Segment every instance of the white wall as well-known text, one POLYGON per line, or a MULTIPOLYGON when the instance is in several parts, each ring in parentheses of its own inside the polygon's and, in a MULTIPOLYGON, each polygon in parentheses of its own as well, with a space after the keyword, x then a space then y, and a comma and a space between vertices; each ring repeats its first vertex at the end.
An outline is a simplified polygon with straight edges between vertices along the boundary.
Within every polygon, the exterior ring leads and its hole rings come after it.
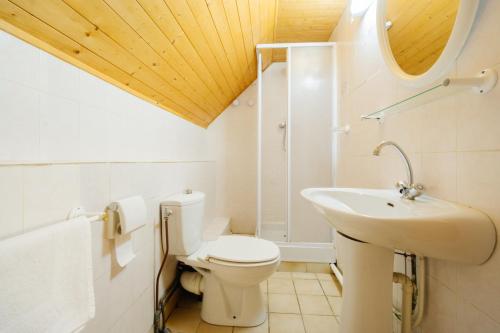
POLYGON ((216 164, 216 211, 218 216, 226 216, 231 217, 231 228, 234 233, 254 234, 256 223, 256 164, 257 128, 256 124, 257 108, 257 92, 256 81, 237 98, 240 102, 239 106, 230 106, 208 127, 210 153, 215 156, 216 164), (248 105, 247 101, 253 101, 253 106, 248 105))
MULTIPOLYGON (((373 121, 361 121, 360 116, 416 92, 402 86, 392 78, 385 65, 378 49, 375 27, 375 5, 371 6, 364 18, 352 20, 347 10, 332 36, 332 40, 340 42, 341 96, 340 124, 350 124, 353 130, 347 135, 341 137, 337 186, 391 188, 395 181, 404 178, 404 168, 398 156, 388 150, 379 157, 373 157, 370 152, 382 140, 393 140, 400 144, 409 155, 415 168, 416 180, 424 184, 429 195, 472 206, 488 213, 500 230, 500 172, 500 84, 486 96, 464 93, 445 98, 386 119, 383 124, 373 121)), ((487 333, 500 332, 500 254, 497 250, 486 264, 479 266, 467 266, 439 260, 430 260, 428 267, 427 310, 420 332, 457 332, 461 333, 476 332, 487 333)), ((474 75, 482 69, 495 66, 500 70, 500 42, 498 38, 500 2, 496 0, 483 0, 480 6, 476 22, 464 50, 455 63, 451 75, 474 75)))
MULTIPOLYGON (((215 209, 215 164, 208 152, 207 131, 170 114, 25 43, 5 33, 0 34, 0 239, 63 220, 72 207, 82 206, 89 211, 102 211, 111 201, 139 193, 146 199, 149 210, 147 225, 132 235, 137 258, 124 269, 118 267, 111 255, 112 243, 102 238, 102 222, 92 224, 94 277, 97 309, 96 316, 85 332, 146 332, 151 328, 153 317, 153 283, 159 260, 157 226, 158 201, 163 197, 189 187, 207 193, 207 217, 213 217, 215 209)), ((166 284, 172 281, 175 262, 170 259, 166 284)))

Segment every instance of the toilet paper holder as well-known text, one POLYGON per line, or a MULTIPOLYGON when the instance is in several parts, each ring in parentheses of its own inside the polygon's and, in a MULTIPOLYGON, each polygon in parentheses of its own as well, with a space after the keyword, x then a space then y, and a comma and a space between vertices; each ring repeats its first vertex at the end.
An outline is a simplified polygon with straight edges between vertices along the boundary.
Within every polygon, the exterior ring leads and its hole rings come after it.
POLYGON ((104 238, 107 239, 114 239, 116 234, 116 233, 120 233, 120 225, 119 220, 120 218, 118 212, 117 205, 113 203, 106 207, 105 215, 107 219, 103 220, 105 223, 103 234, 104 238))
POLYGON ((124 235, 144 226, 147 215, 147 209, 144 200, 141 196, 132 196, 134 197, 125 198, 116 202, 112 202, 106 207, 104 212, 92 213, 88 212, 82 207, 73 208, 68 215, 68 218, 74 218, 80 216, 86 216, 90 222, 103 220, 104 224, 103 237, 106 239, 116 239, 117 235, 124 235))
POLYGON ((119 222, 119 215, 115 204, 110 204, 105 210, 105 212, 97 213, 99 212, 88 212, 82 207, 76 207, 70 210, 68 215, 68 219, 72 219, 80 216, 84 216, 88 217, 89 222, 104 221, 104 235, 103 235, 105 239, 114 239, 117 231, 118 233, 120 229, 119 222))

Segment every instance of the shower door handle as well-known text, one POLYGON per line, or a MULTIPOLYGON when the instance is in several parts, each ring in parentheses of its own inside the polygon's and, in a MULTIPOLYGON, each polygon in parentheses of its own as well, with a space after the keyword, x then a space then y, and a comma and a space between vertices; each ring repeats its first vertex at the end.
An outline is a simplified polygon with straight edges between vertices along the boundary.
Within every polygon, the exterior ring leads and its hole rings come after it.
POLYGON ((286 148, 287 130, 287 123, 284 121, 280 123, 279 122, 278 127, 283 130, 282 135, 282 149, 285 153, 286 152, 286 148))

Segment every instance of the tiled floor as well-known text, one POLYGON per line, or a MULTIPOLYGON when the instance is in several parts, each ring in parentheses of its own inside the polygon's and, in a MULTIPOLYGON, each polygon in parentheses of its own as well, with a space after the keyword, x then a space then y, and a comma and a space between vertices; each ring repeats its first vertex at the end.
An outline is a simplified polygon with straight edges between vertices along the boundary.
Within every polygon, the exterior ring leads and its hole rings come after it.
POLYGON ((266 300, 269 314, 267 321, 258 327, 248 328, 213 326, 203 322, 200 317, 201 303, 196 296, 184 293, 177 307, 167 321, 167 326, 175 333, 318 333, 338 333, 339 319, 342 304, 342 300, 337 281, 333 275, 325 273, 277 272, 269 280, 262 283, 261 288, 266 300))

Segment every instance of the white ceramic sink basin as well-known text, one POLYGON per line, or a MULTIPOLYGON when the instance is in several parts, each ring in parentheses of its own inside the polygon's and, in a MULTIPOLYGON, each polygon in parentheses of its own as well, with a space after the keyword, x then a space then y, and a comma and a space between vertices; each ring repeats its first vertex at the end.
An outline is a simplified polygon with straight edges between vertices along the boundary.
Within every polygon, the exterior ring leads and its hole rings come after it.
POLYGON ((396 190, 382 190, 339 188, 310 188, 302 190, 301 195, 313 204, 327 219, 337 231, 349 237, 365 242, 387 248, 408 251, 419 255, 472 264, 479 264, 485 262, 489 257, 494 249, 496 237, 495 227, 487 215, 475 209, 423 195, 413 200, 402 199, 396 190))

